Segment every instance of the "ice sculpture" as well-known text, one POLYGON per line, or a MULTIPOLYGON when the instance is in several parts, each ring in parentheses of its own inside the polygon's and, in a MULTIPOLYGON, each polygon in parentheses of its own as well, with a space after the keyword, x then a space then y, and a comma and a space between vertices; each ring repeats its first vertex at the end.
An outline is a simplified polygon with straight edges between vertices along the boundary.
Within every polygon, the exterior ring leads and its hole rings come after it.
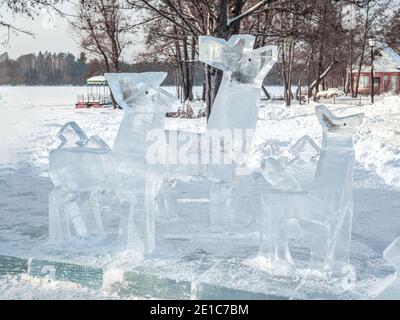
POLYGON ((323 137, 322 148, 313 185, 309 189, 298 191, 291 191, 271 189, 262 195, 264 211, 263 210, 260 226, 260 233, 262 240, 262 252, 272 261, 282 261, 293 266, 297 263, 292 255, 296 249, 300 260, 307 262, 309 266, 321 269, 335 265, 342 265, 348 262, 350 246, 353 208, 352 184, 354 159, 353 136, 363 120, 363 114, 358 114, 341 118, 335 116, 324 106, 316 106, 316 113, 323 130, 323 137))
MULTIPOLYGON (((124 116, 112 149, 98 136, 88 137, 75 122, 68 123, 58 132, 59 144, 50 154, 50 176, 55 186, 49 197, 51 239, 58 241, 74 239, 102 239, 106 236, 107 220, 99 207, 99 200, 104 199, 103 190, 112 191, 119 200, 119 220, 115 232, 126 247, 143 256, 160 244, 159 250, 149 259, 136 260, 134 269, 144 275, 141 286, 153 292, 157 290, 153 275, 161 279, 158 285, 168 287, 168 292, 175 290, 175 284, 182 280, 182 290, 196 297, 198 293, 216 290, 225 298, 234 290, 240 297, 247 292, 256 292, 294 298, 319 297, 321 290, 336 297, 337 291, 352 293, 352 289, 342 285, 348 270, 353 271, 349 266, 342 267, 348 263, 353 209, 352 178, 354 161, 353 136, 362 122, 363 115, 359 114, 341 118, 334 116, 325 106, 317 106, 316 113, 323 130, 322 148, 306 135, 292 146, 284 159, 274 152, 261 163, 259 170, 250 171, 246 166, 247 151, 251 144, 259 110, 258 105, 262 80, 277 60, 276 47, 269 47, 253 50, 254 38, 250 36, 234 36, 229 41, 208 37, 200 37, 200 60, 224 71, 223 80, 214 104, 205 133, 191 133, 180 131, 166 131, 167 135, 163 136, 165 113, 179 104, 178 100, 160 88, 165 73, 123 74, 107 74, 106 77, 116 101, 124 110, 124 116), (165 163, 150 163, 147 155, 153 141, 147 138, 154 128, 162 136, 156 150, 165 155, 177 154, 165 163), (201 218, 190 203, 182 215, 177 204, 182 197, 204 201, 206 212, 201 218), (211 162, 201 162, 202 150, 199 146, 204 139, 211 139, 209 153, 211 162), (220 158, 233 153, 233 163, 214 162, 213 152, 220 158), (246 138, 242 144, 237 144, 229 138, 237 132, 246 138), (183 150, 189 162, 179 162, 179 153, 183 150), (320 272, 326 269, 345 272, 320 272), (279 267, 270 272, 271 265, 279 267), (159 265, 153 262, 156 255, 159 265), (281 268, 282 263, 290 269, 281 268)), ((369 282, 372 277, 383 278, 393 272, 384 266, 375 265, 362 270, 359 277, 369 282)), ((399 261, 399 239, 385 250, 384 257, 398 269, 399 261)), ((272 150, 280 142, 273 141, 272 150)), ((134 282, 138 285, 136 272, 134 282)), ((361 292, 365 283, 360 283, 361 292)))
MULTIPOLYGON (((260 87, 264 78, 277 60, 277 48, 273 46, 253 50, 255 37, 246 35, 238 35, 227 41, 211 37, 200 37, 200 60, 224 71, 223 79, 204 135, 176 131, 175 141, 168 141, 172 134, 168 133, 165 142, 157 145, 157 151, 168 155, 179 149, 180 145, 171 151, 176 142, 198 141, 217 137, 209 147, 210 161, 215 151, 220 158, 233 153, 236 162, 226 163, 217 162, 188 164, 172 162, 159 164, 149 163, 147 158, 150 142, 148 136, 150 130, 164 128, 165 113, 180 102, 158 86, 166 76, 166 73, 118 74, 105 74, 116 102, 124 109, 124 116, 112 149, 98 136, 87 137, 80 127, 75 123, 69 123, 57 134, 61 144, 50 153, 50 175, 55 187, 49 197, 50 217, 50 238, 62 241, 74 238, 84 238, 104 236, 104 228, 97 198, 98 191, 111 190, 116 193, 121 201, 119 236, 127 244, 128 248, 143 254, 151 252, 155 245, 155 212, 157 205, 156 201, 163 200, 164 204, 158 215, 159 220, 174 216, 177 193, 170 190, 167 183, 174 184, 174 179, 168 178, 165 187, 160 189, 166 173, 170 176, 189 176, 195 174, 203 177, 208 183, 209 188, 210 210, 209 217, 212 228, 225 227, 228 217, 226 207, 230 195, 230 184, 237 168, 245 163, 246 149, 250 147, 258 113, 258 103, 261 93, 260 87), (237 146, 229 138, 238 132, 246 139, 241 145, 237 146), (225 135, 220 133, 225 129, 225 135)), ((201 150, 189 146, 185 149, 199 159, 201 150)))
POLYGON ((128 247, 142 254, 151 251, 154 247, 154 221, 155 199, 163 177, 152 173, 146 160, 146 152, 149 142, 147 136, 150 130, 164 128, 165 112, 178 105, 178 99, 159 87, 166 76, 162 71, 136 74, 109 74, 105 75, 116 101, 124 110, 124 116, 112 149, 98 136, 87 137, 79 126, 74 121, 64 126, 57 135, 61 142, 58 148, 51 151, 49 159, 49 174, 55 186, 49 197, 50 239, 62 241, 78 238, 87 238, 93 236, 102 236, 104 232, 96 194, 103 190, 111 190, 117 193, 121 201, 121 218, 118 233, 128 247))
MULTIPOLYGON (((194 141, 213 138, 213 134, 217 133, 217 140, 210 147, 210 154, 216 151, 222 157, 231 153, 240 155, 231 163, 186 164, 170 162, 162 171, 147 162, 146 155, 149 147, 148 134, 151 129, 163 128, 164 114, 168 109, 172 109, 177 100, 158 87, 166 75, 161 73, 127 74, 107 74, 106 78, 116 101, 124 110, 124 116, 116 138, 112 150, 97 136, 88 138, 76 123, 69 123, 59 132, 60 146, 50 153, 50 175, 56 187, 50 196, 51 238, 63 240, 69 239, 75 236, 82 238, 104 234, 101 216, 99 212, 96 193, 102 190, 113 190, 121 200, 121 219, 119 236, 126 239, 129 247, 141 252, 150 252, 154 246, 154 231, 156 200, 166 170, 171 175, 202 175, 210 184, 210 218, 212 227, 225 225, 224 209, 229 195, 229 185, 235 172, 235 167, 245 164, 246 150, 250 145, 258 114, 258 101, 261 94, 260 87, 264 78, 277 60, 277 48, 272 46, 253 50, 255 37, 246 35, 234 36, 228 41, 210 37, 200 37, 200 60, 223 70, 224 76, 209 121, 206 134, 200 137, 196 134, 181 132, 177 132, 177 141, 186 141, 179 137, 195 137, 194 141), (242 136, 250 132, 250 136, 238 147, 228 139, 234 134, 234 130, 239 130, 242 136), (227 140, 218 130, 229 131, 227 140)), ((165 212, 175 210, 173 204, 176 200, 173 193, 160 196, 170 200, 165 207, 165 212)), ((199 149, 189 150, 199 156, 199 149)), ((168 146, 172 143, 167 140, 168 146)), ((159 149, 165 148, 159 145, 159 149)))
POLYGON ((261 158, 259 172, 273 189, 280 189, 296 191, 309 189, 314 181, 319 155, 321 151, 319 146, 310 137, 306 135, 297 140, 296 143, 287 150, 287 144, 274 140, 267 140, 264 144, 267 148, 265 153, 266 157, 262 159, 261 158), (284 146, 284 150, 280 149, 284 146))
POLYGON ((308 189, 312 186, 314 179, 317 167, 319 156, 321 152, 320 148, 310 137, 306 135, 299 139, 290 149, 290 154, 294 157, 288 161, 288 162, 285 166, 285 172, 295 178, 299 185, 301 190, 308 189))
POLYGON ((104 232, 96 195, 97 189, 105 183, 105 178, 103 164, 103 156, 107 154, 110 150, 107 144, 98 137, 90 137, 89 139, 79 126, 74 122, 69 122, 61 128, 57 135, 60 141, 58 148, 51 151, 49 157, 49 175, 55 187, 49 196, 49 228, 50 238, 54 240, 64 241, 69 240, 75 237, 82 238, 86 238, 90 236, 101 236, 104 232))
POLYGON ((207 126, 210 129, 240 129, 244 130, 249 129, 254 130, 256 125, 259 108, 259 102, 261 95, 261 86, 265 77, 277 61, 277 46, 270 46, 254 49, 255 36, 246 35, 234 35, 227 41, 213 37, 205 36, 199 37, 199 60, 205 63, 224 71, 222 82, 214 102, 207 126))
MULTIPOLYGON (((218 38, 207 36, 199 36, 199 60, 223 71, 223 78, 213 105, 207 126, 206 133, 195 137, 193 141, 211 141, 209 145, 209 156, 210 162, 205 165, 189 166, 178 163, 177 167, 169 166, 170 175, 189 175, 195 173, 202 175, 210 182, 209 195, 209 215, 211 227, 225 229, 230 222, 227 204, 228 200, 231 196, 230 185, 236 173, 245 167, 248 150, 251 146, 259 110, 259 102, 261 95, 261 86, 265 77, 277 61, 277 46, 270 46, 254 49, 255 37, 250 35, 234 35, 227 41, 218 38), (240 136, 242 144, 235 144, 231 139, 235 136, 240 136), (224 163, 223 159, 233 159, 227 163, 224 163), (219 161, 215 161, 215 153, 219 161)), ((180 132, 181 141, 188 141, 194 133, 180 132)), ((202 150, 195 149, 197 153, 202 150)), ((176 199, 171 201, 176 204, 176 199)), ((169 206, 174 210, 174 206, 169 206)))
POLYGON ((383 254, 383 257, 395 268, 397 273, 397 277, 400 278, 400 236, 399 236, 384 250, 383 254))

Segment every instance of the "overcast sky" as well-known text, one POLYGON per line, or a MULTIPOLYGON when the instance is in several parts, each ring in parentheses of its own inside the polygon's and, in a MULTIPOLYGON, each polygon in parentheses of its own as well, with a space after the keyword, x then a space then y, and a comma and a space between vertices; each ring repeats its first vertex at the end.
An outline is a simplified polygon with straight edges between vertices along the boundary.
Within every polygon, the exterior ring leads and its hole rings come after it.
MULTIPOLYGON (((12 34, 8 45, 4 48, 0 48, 0 51, 5 51, 9 53, 10 58, 15 58, 23 54, 32 53, 36 53, 40 51, 63 52, 70 52, 76 55, 79 53, 79 47, 74 40, 74 35, 68 23, 68 21, 54 14, 50 14, 44 10, 34 20, 21 17, 16 17, 13 24, 20 28, 31 31, 35 34, 35 37, 23 34, 12 34)), ((72 4, 64 4, 60 7, 64 12, 73 13, 74 9, 72 4)), ((8 21, 12 21, 11 15, 8 21)))
MULTIPOLYGON (((80 52, 78 44, 74 40, 74 34, 68 22, 73 17, 67 16, 67 20, 53 14, 49 14, 47 11, 43 10, 40 15, 33 20, 20 17, 16 17, 14 23, 17 27, 28 30, 34 33, 35 37, 22 34, 12 35, 7 47, 0 47, 0 54, 5 51, 9 53, 10 58, 16 58, 22 54, 35 53, 40 51, 61 52, 70 52, 77 56, 80 52)), ((76 5, 73 4, 76 0, 70 0, 59 6, 61 10, 69 15, 76 14, 77 10, 76 5)), ((135 54, 135 50, 139 50, 140 45, 135 48, 131 48, 124 56, 125 61, 131 61, 135 54)), ((395 0, 395 3, 399 4, 400 0, 395 0)), ((11 14, 8 20, 12 21, 11 14)), ((137 41, 137 34, 135 37, 137 41)))
MULTIPOLYGON (((5 48, 0 45, 0 54, 4 52, 8 52, 10 58, 14 59, 24 54, 35 53, 47 51, 52 52, 69 52, 77 56, 81 51, 77 42, 78 40, 69 23, 76 15, 78 11, 78 6, 73 3, 79 2, 75 0, 69 0, 57 6, 59 9, 67 15, 63 18, 56 14, 43 9, 40 13, 34 20, 26 18, 20 17, 13 18, 10 13, 8 15, 3 13, 4 17, 8 18, 7 21, 13 21, 13 25, 19 28, 31 31, 36 35, 34 37, 23 34, 12 34, 8 44, 5 48)), ((144 38, 136 33, 132 40, 136 43, 125 50, 123 58, 126 62, 131 62, 137 54, 145 48, 141 42, 144 38)), ((4 36, 4 30, 0 36, 4 36)), ((0 38, 0 42, 5 39, 0 38)), ((132 16, 130 19, 134 19, 132 16)))

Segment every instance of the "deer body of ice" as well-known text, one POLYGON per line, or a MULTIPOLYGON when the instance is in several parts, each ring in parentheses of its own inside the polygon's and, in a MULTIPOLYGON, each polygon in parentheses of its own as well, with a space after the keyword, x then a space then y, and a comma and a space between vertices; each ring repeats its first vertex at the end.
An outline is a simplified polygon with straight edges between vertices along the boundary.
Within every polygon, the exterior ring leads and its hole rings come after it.
POLYGON ((310 189, 299 192, 279 190, 270 190, 263 195, 264 212, 261 221, 262 250, 271 260, 285 260, 289 263, 293 263, 289 247, 289 240, 282 231, 282 226, 287 219, 295 219, 300 223, 308 223, 314 226, 308 236, 300 235, 295 236, 298 246, 304 246, 309 252, 309 264, 327 267, 335 263, 347 263, 349 258, 353 209, 353 200, 352 189, 354 160, 353 135, 362 123, 363 114, 359 114, 341 118, 335 116, 324 106, 317 106, 315 111, 323 129, 323 137, 322 148, 313 185, 310 189))

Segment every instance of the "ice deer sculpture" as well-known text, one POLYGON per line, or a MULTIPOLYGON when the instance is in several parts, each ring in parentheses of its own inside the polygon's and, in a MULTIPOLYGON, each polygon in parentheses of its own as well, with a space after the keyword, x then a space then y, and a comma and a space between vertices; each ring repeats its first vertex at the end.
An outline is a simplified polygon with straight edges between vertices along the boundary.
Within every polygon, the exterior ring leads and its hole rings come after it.
POLYGON ((300 247, 308 251, 302 255, 312 268, 325 268, 343 265, 348 262, 349 257, 353 209, 353 200, 352 189, 354 158, 353 136, 363 121, 363 113, 340 118, 335 116, 324 106, 316 106, 316 114, 323 129, 323 138, 321 152, 313 185, 307 190, 301 191, 269 190, 262 195, 263 211, 260 227, 260 232, 262 241, 261 250, 271 261, 282 261, 291 265, 295 264, 289 244, 290 239, 296 239, 293 248, 300 247))
POLYGON ((167 74, 162 72, 147 72, 149 73, 111 74, 105 75, 116 102, 124 109, 124 116, 111 150, 98 136, 88 138, 75 122, 69 123, 60 130, 58 136, 62 142, 58 148, 51 151, 49 156, 50 176, 55 186, 50 195, 50 238, 63 241, 76 237, 81 238, 104 235, 104 230, 96 196, 98 191, 107 190, 114 191, 122 202, 119 236, 128 244, 128 248, 144 254, 152 251, 154 244, 154 222, 155 198, 163 176, 153 174, 146 160, 146 151, 148 147, 147 134, 154 129, 164 128, 165 113, 178 104, 178 99, 159 87, 167 74))
MULTIPOLYGON (((234 35, 227 41, 218 38, 207 36, 199 36, 199 61, 212 66, 223 71, 223 78, 213 105, 205 133, 197 135, 189 132, 178 132, 179 140, 186 142, 193 136, 195 157, 200 165, 191 165, 179 164, 175 167, 170 165, 169 170, 170 175, 192 175, 196 174, 204 176, 211 183, 209 198, 210 224, 215 227, 225 227, 227 219, 226 201, 229 196, 229 186, 237 170, 246 163, 247 152, 251 145, 258 117, 262 82, 277 61, 277 46, 270 46, 254 49, 255 37, 248 35, 234 35), (199 141, 207 141, 204 145, 208 146, 208 150, 200 150, 196 147, 200 145, 199 141), (199 156, 200 151, 208 156, 205 162, 199 156), (234 136, 242 143, 235 144, 233 140, 234 136)), ((169 196, 170 207, 169 211, 175 211, 176 198, 180 195, 169 196)))

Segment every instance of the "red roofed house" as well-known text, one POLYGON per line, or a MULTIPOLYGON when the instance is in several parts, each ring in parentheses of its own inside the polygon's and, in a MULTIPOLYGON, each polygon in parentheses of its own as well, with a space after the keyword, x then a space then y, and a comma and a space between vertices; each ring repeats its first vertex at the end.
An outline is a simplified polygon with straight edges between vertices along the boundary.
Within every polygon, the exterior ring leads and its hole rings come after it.
MULTIPOLYGON (((385 44, 376 49, 375 48, 374 65, 374 72, 373 76, 374 88, 374 94, 377 95, 388 93, 400 95, 400 55, 385 44)), ((359 85, 358 93, 362 95, 371 95, 371 65, 367 58, 367 63, 362 66, 359 85)), ((357 81, 358 66, 354 66, 352 72, 352 76, 354 83, 354 90, 356 89, 357 81)))

